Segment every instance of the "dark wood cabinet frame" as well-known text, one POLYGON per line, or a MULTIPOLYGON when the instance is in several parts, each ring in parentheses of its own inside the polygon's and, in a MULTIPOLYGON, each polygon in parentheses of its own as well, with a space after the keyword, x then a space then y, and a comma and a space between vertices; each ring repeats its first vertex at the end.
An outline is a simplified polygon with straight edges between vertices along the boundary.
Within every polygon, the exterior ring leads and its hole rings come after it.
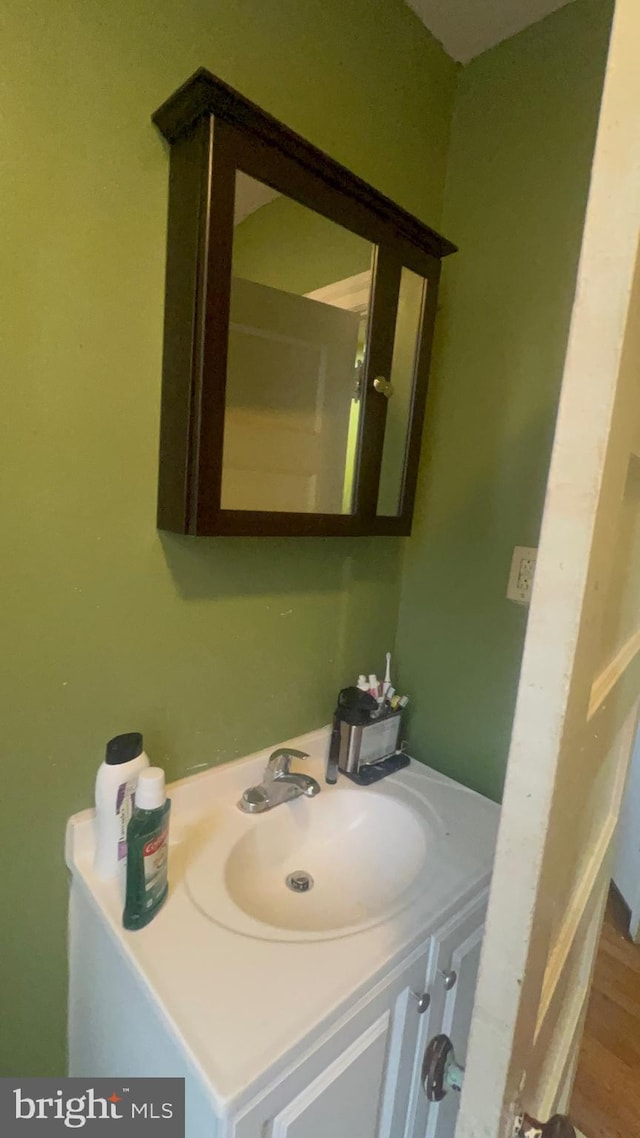
POLYGON ((152 119, 171 145, 158 508, 158 527, 190 535, 272 536, 410 534, 427 389, 441 258, 456 251, 455 246, 206 71, 201 69, 157 110, 152 119), (354 486, 354 512, 349 515, 235 510, 221 509, 222 459, 236 169, 251 176, 370 241, 376 249, 354 486), (390 374, 402 267, 406 267, 427 280, 415 370, 399 512, 397 516, 376 515, 388 400, 373 389, 373 377, 390 374))

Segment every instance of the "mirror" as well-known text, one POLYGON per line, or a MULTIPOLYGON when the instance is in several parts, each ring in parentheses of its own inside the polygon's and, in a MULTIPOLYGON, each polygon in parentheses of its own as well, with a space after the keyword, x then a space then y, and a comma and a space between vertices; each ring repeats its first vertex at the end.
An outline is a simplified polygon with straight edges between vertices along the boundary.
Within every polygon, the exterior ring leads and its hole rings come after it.
POLYGON ((401 513, 413 399, 419 356, 420 339, 428 286, 426 279, 403 266, 401 273, 393 343, 393 352, 389 377, 392 393, 388 401, 377 508, 378 516, 397 516, 401 513))
POLYGON ((239 170, 235 177, 234 216, 221 495, 222 509, 334 514, 352 513, 360 406, 360 387, 368 334, 374 245, 364 239, 239 170))

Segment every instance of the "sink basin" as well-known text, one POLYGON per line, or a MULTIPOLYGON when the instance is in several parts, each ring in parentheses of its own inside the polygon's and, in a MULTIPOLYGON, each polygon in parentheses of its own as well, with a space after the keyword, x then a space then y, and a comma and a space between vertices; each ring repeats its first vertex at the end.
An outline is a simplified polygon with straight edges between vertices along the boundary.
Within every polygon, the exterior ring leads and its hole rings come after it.
POLYGON ((224 828, 201 848, 186 870, 186 884, 192 900, 207 917, 246 935, 283 940, 320 939, 341 936, 372 926, 411 902, 423 881, 440 826, 422 799, 415 808, 409 795, 351 787, 331 789, 312 799, 302 797, 259 816, 233 816, 225 837, 224 828))

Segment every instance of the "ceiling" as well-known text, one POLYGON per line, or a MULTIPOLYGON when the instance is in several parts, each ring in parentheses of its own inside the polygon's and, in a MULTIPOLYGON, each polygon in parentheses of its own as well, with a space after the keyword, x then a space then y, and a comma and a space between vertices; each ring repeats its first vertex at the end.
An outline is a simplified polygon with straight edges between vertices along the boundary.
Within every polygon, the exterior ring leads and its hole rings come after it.
POLYGON ((234 225, 238 225, 259 208, 280 196, 279 192, 245 174, 237 170, 236 177, 234 217, 234 225))
POLYGON ((564 6, 571 0, 406 0, 409 5, 453 59, 462 63, 466 63, 489 48, 506 39, 564 6))

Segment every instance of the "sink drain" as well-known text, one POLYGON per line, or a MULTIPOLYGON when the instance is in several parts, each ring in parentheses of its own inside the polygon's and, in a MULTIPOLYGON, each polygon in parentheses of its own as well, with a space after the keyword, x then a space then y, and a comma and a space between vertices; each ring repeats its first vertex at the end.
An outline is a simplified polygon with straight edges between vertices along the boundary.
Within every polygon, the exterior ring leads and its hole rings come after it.
POLYGON ((312 888, 314 883, 313 878, 307 871, 295 871, 286 876, 286 884, 288 888, 295 892, 300 893, 308 891, 312 888))

